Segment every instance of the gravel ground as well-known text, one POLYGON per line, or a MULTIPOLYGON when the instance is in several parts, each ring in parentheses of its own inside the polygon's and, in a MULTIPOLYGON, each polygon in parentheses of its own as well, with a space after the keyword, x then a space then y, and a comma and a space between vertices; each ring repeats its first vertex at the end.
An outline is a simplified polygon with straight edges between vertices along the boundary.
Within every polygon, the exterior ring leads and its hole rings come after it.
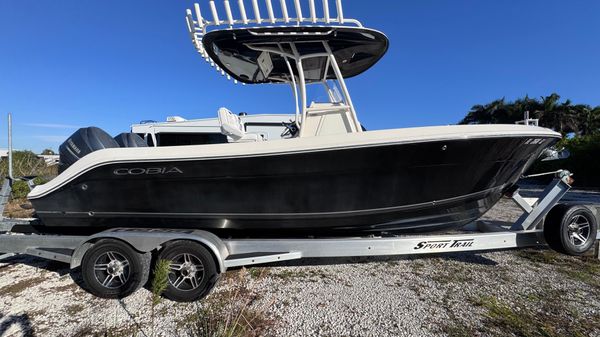
MULTIPOLYGON (((123 300, 106 300, 95 298, 76 284, 81 282, 78 272, 70 272, 66 265, 25 256, 11 257, 0 262, 0 336, 177 336, 203 335, 198 329, 206 331, 225 324, 228 316, 224 311, 251 324, 232 335, 300 336, 600 336, 600 262, 590 257, 573 258, 559 255, 544 249, 528 250, 479 253, 462 253, 414 257, 311 259, 253 268, 229 271, 208 298, 201 303, 182 304, 164 300, 153 308, 151 292, 143 289, 123 300), (217 314, 206 307, 226 308, 217 314)), ((501 201, 485 217, 511 222, 519 211, 508 201, 501 201)), ((600 195, 585 193, 586 200, 600 203, 600 195)), ((577 194, 570 193, 569 198, 577 200, 577 194)))

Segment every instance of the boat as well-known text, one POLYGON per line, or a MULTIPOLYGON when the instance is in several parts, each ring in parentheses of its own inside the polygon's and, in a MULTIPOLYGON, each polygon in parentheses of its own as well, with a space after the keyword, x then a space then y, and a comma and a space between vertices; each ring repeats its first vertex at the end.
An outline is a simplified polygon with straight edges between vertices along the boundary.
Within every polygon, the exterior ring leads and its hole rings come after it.
POLYGON ((250 18, 242 1, 238 1, 240 17, 234 17, 229 0, 222 3, 226 12, 220 16, 214 0, 208 2, 212 19, 205 18, 198 3, 185 16, 191 40, 198 54, 223 76, 237 84, 283 84, 291 87, 295 103, 294 121, 284 123, 285 131, 279 139, 269 139, 245 129, 238 114, 221 107, 217 112, 222 142, 173 146, 146 146, 141 142, 124 141, 116 147, 100 129, 78 131, 61 146, 62 172, 50 182, 35 187, 28 196, 36 211, 40 231, 98 231, 113 227, 176 229, 203 229, 222 236, 244 237, 350 236, 443 231, 461 227, 479 218, 511 190, 523 174, 562 135, 549 129, 530 125, 455 125, 366 131, 359 121, 345 79, 360 75, 376 64, 386 53, 389 43, 384 33, 363 26, 359 21, 344 16, 341 1, 335 3, 336 16, 331 16, 328 1, 323 1, 322 16, 317 18, 314 1, 309 1, 310 15, 303 15, 300 0, 295 1, 295 17, 284 1, 280 1, 282 17, 275 17, 271 1, 266 1, 268 16, 262 17, 257 2, 253 0, 254 18, 250 18), (325 100, 309 101, 309 86, 323 89, 325 100))

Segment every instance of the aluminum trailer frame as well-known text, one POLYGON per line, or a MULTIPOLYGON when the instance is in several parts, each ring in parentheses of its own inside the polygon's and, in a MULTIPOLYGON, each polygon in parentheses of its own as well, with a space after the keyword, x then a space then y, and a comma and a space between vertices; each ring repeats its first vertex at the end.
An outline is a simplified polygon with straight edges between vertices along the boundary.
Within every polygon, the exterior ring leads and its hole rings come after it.
MULTIPOLYGON (((539 225, 547 214, 570 188, 570 173, 562 170, 544 191, 539 199, 532 205, 516 191, 511 196, 512 200, 523 209, 523 215, 509 228, 479 221, 466 232, 439 235, 435 234, 383 237, 315 238, 266 239, 222 239, 207 231, 201 230, 184 230, 117 228, 100 232, 90 236, 19 234, 9 232, 16 225, 22 225, 27 222, 7 219, 0 221, 0 250, 3 254, 0 259, 17 254, 24 254, 69 263, 72 269, 79 266, 85 253, 97 240, 109 238, 124 241, 141 253, 156 251, 167 242, 175 240, 189 240, 198 242, 208 248, 215 260, 219 274, 225 272, 228 268, 307 258, 406 255, 458 252, 500 250, 544 245, 543 231, 539 225)), ((5 183, 0 195, 0 200, 7 200, 11 185, 5 183)), ((596 240, 600 240, 600 231, 596 235, 596 240)))

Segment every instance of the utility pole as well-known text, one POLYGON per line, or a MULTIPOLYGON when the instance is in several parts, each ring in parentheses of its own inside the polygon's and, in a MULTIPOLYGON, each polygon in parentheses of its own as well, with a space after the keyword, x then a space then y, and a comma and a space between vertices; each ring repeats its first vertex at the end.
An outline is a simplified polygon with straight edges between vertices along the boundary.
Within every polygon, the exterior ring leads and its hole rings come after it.
POLYGON ((13 154, 12 133, 12 114, 8 112, 8 173, 11 184, 14 179, 13 174, 13 154))

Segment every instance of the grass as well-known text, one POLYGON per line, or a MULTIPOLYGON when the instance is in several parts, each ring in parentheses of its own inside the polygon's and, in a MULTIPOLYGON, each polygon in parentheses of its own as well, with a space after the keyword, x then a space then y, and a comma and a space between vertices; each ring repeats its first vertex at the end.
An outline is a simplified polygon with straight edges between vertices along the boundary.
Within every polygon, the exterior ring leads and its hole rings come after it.
POLYGON ((252 267, 248 269, 248 273, 251 278, 259 280, 269 275, 270 273, 270 268, 262 267, 252 267))
POLYGON ((466 271, 466 267, 461 263, 456 263, 448 262, 444 268, 437 268, 430 277, 438 283, 443 284, 451 284, 449 283, 460 284, 470 282, 472 278, 470 273, 466 271))
POLYGON ((474 304, 482 307, 486 309, 486 325, 490 325, 495 327, 504 332, 519 336, 527 337, 540 336, 557 336, 553 328, 546 323, 546 321, 542 321, 532 315, 528 310, 524 310, 519 307, 511 306, 498 300, 497 298, 490 296, 484 296, 477 299, 473 300, 474 304))
POLYGON ((448 319, 441 327, 442 332, 448 337, 470 337, 475 335, 475 329, 468 325, 467 322, 464 322, 457 317, 455 313, 449 304, 450 295, 447 291, 441 300, 440 305, 445 309, 448 316, 448 319))
POLYGON ((94 330, 91 326, 85 326, 75 331, 71 336, 76 337, 121 337, 144 336, 139 334, 139 330, 134 327, 122 327, 107 329, 99 332, 94 330))
POLYGON ((556 271, 565 275, 573 280, 581 282, 600 290, 600 260, 593 257, 585 256, 576 257, 560 254, 548 249, 542 250, 529 249, 516 252, 516 255, 533 262, 538 265, 549 265, 554 266, 556 271))
POLYGON ((587 336, 600 330, 600 313, 590 317, 583 317, 576 311, 568 306, 568 299, 561 292, 553 291, 548 291, 541 295, 529 297, 514 301, 512 305, 492 296, 483 296, 470 300, 475 305, 481 307, 485 310, 482 332, 486 334, 509 336, 532 337, 587 336))
POLYGON ((243 268, 230 277, 225 279, 226 283, 223 290, 214 292, 203 301, 195 312, 187 318, 185 324, 188 335, 198 337, 231 337, 262 336, 276 323, 267 314, 266 307, 256 307, 255 303, 258 297, 253 288, 252 276, 243 268))
POLYGON ((168 260, 161 259, 156 262, 155 268, 154 266, 153 276, 151 284, 151 290, 152 294, 151 301, 151 316, 152 336, 155 336, 155 327, 156 307, 162 300, 161 296, 167 288, 169 284, 169 275, 172 261, 168 260))
POLYGON ((293 270, 287 269, 276 272, 271 272, 270 276, 278 278, 282 280, 303 280, 308 281, 315 282, 319 280, 330 280, 337 281, 337 278, 321 270, 307 269, 303 268, 302 270, 293 270))
POLYGON ((71 304, 66 307, 65 312, 70 316, 75 316, 81 313, 85 308, 85 306, 81 304, 71 304))
POLYGON ((471 337, 475 335, 476 331, 472 328, 461 322, 453 322, 442 327, 442 330, 445 335, 449 337, 471 337))
POLYGON ((33 217, 34 211, 31 207, 31 203, 27 199, 23 198, 19 198, 17 199, 11 199, 5 208, 4 212, 4 216, 11 218, 28 218, 33 217))
MULTIPOLYGON (((458 337, 479 335, 488 336, 549 337, 570 336, 578 337, 600 335, 600 312, 592 307, 584 314, 575 309, 593 304, 580 294, 565 290, 559 285, 554 286, 550 283, 554 278, 544 279, 533 288, 519 288, 507 299, 502 297, 492 296, 488 293, 473 297, 467 298, 466 304, 472 306, 470 317, 457 317, 449 303, 441 303, 446 309, 449 319, 440 327, 443 334, 452 337, 458 337)), ((576 257, 561 255, 550 250, 536 249, 516 251, 517 256, 527 260, 537 267, 547 266, 561 275, 558 279, 568 283, 581 282, 597 289, 600 285, 600 261, 590 257, 576 257)), ((461 282, 471 281, 466 277, 461 276, 454 278, 458 274, 463 274, 460 267, 456 268, 453 264, 448 264, 444 269, 434 271, 431 277, 439 283, 459 287, 461 282)), ((505 280, 501 275, 493 275, 500 284, 509 284, 513 281, 505 280)), ((582 293, 590 293, 589 288, 582 293)))
POLYGON ((152 283, 151 282, 152 300, 152 305, 153 311, 155 306, 159 304, 161 300, 161 296, 168 286, 169 280, 168 278, 170 270, 170 260, 162 260, 157 261, 154 269, 152 283))
POLYGON ((36 277, 25 279, 19 282, 15 282, 0 288, 0 298, 6 295, 15 296, 21 292, 29 288, 37 285, 46 281, 46 278, 41 276, 36 276, 36 277))

